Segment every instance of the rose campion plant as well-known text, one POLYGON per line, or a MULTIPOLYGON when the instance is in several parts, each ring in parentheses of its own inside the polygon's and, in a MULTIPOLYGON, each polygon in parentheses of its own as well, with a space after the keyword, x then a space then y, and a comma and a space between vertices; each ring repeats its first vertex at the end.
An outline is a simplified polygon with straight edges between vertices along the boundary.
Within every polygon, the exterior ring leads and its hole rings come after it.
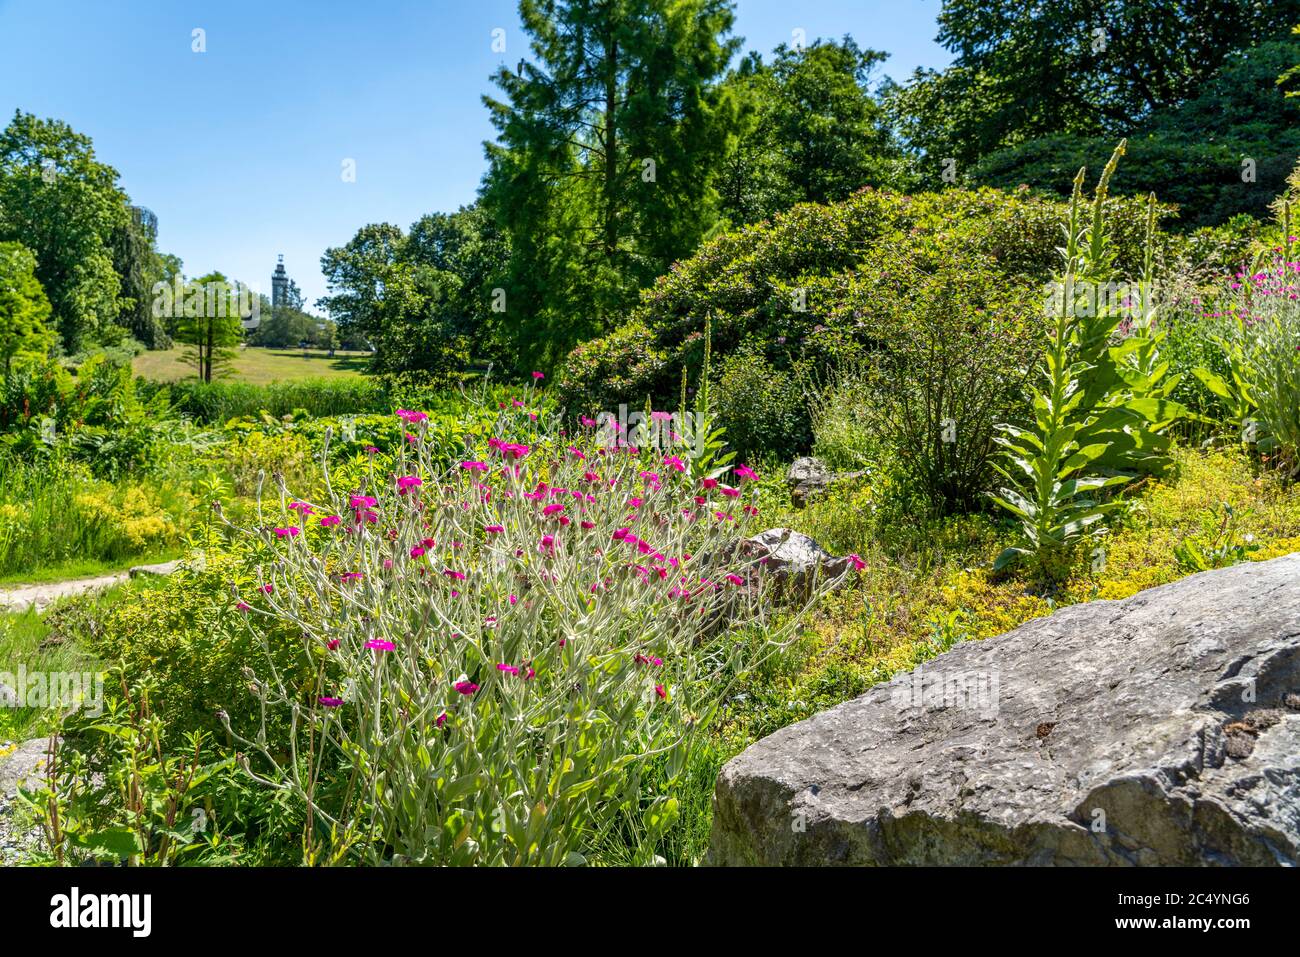
POLYGON ((735 544, 756 530, 757 508, 750 469, 702 483, 673 456, 634 446, 601 449, 593 431, 568 435, 514 407, 501 411, 495 435, 480 447, 468 437, 465 460, 439 469, 421 413, 400 411, 410 438, 394 451, 395 471, 370 470, 357 488, 333 489, 326 464, 324 501, 300 501, 282 486, 257 527, 231 530, 258 543, 258 589, 236 596, 250 629, 263 629, 273 618, 296 626, 315 681, 303 687, 265 662, 251 662, 247 675, 266 712, 287 708, 293 733, 287 749, 270 742, 264 730, 226 729, 260 759, 254 778, 299 800, 314 822, 304 838, 309 863, 564 865, 591 859, 598 838, 629 820, 642 838, 635 860, 650 862, 654 840, 676 817, 671 785, 686 769, 693 748, 740 676, 793 639, 801 607, 772 614, 769 576, 735 544), (668 789, 643 794, 642 773, 649 761, 667 769, 668 789))

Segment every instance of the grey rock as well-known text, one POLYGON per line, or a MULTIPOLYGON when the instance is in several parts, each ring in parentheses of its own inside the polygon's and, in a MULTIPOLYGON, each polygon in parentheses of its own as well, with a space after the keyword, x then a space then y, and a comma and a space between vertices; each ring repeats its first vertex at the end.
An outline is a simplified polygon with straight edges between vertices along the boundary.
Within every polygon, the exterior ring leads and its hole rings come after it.
POLYGON ((129 574, 132 578, 144 576, 166 576, 174 573, 184 560, 178 559, 172 561, 154 564, 136 566, 129 568, 129 574))
POLYGON ((43 774, 48 756, 49 738, 44 737, 27 740, 18 745, 16 749, 7 754, 0 751, 0 782, 0 799, 7 801, 13 798, 20 786, 30 786, 43 774))
POLYGON ((787 528, 776 528, 765 531, 742 542, 742 555, 758 564, 765 574, 772 575, 783 589, 805 592, 830 578, 842 583, 851 566, 849 558, 833 556, 811 537, 787 528))
POLYGON ((786 479, 794 506, 800 508, 822 495, 837 481, 855 479, 867 474, 861 471, 841 473, 834 473, 820 460, 812 456, 797 458, 788 469, 786 479))
POLYGON ((725 766, 717 782, 709 862, 724 865, 1296 865, 1300 857, 1300 562, 1300 554, 1208 572, 1120 600, 1074 605, 986 641, 963 643, 913 672, 758 742, 725 766))

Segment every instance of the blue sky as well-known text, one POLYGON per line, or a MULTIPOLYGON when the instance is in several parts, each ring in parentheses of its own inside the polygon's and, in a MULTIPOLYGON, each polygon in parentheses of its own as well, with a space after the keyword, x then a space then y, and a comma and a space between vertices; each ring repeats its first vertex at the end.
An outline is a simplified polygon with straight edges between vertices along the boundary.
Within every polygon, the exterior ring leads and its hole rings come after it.
MULTIPOLYGON (((326 291, 318 262, 325 247, 344 244, 365 223, 387 221, 406 227, 425 212, 453 209, 473 199, 485 166, 481 143, 493 133, 479 97, 493 89, 488 77, 501 62, 515 63, 528 52, 513 0, 406 0, 275 2, 170 0, 0 0, 0 123, 18 109, 67 122, 93 138, 99 159, 115 166, 131 199, 158 214, 162 250, 180 255, 190 276, 218 269, 269 293, 269 276, 279 252, 310 303, 326 291), (492 52, 492 30, 505 29, 506 53, 492 52), (206 53, 192 52, 192 31, 205 30, 206 53), (355 160, 356 182, 342 181, 346 159, 355 160)), ((915 68, 946 65, 949 55, 933 41, 940 0, 738 0, 735 33, 764 55, 800 27, 809 39, 850 34, 862 45, 891 53, 883 72, 901 81, 915 68)))

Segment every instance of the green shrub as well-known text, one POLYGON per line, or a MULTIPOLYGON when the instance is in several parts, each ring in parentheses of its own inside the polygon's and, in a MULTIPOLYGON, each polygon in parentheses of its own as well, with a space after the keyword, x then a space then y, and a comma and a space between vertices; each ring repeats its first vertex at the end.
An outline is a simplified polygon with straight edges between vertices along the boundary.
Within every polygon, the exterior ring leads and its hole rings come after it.
MULTIPOLYGON (((747 341, 760 343, 774 368, 787 372, 806 360, 811 368, 824 368, 853 344, 866 348, 890 340, 897 312, 888 302, 908 302, 916 280, 945 271, 991 269, 990 284, 1002 280, 1041 283, 1050 278, 1064 205, 1025 193, 955 190, 909 196, 866 190, 837 205, 799 205, 772 220, 717 237, 646 290, 624 327, 574 349, 559 376, 559 400, 575 416, 627 403, 638 408, 650 397, 657 408, 674 406, 683 365, 695 379, 702 359, 704 317, 713 315, 714 348, 719 355, 731 354, 747 341), (897 274, 898 263, 911 267, 906 275, 897 274)), ((1143 219, 1140 200, 1113 199, 1105 206, 1120 267, 1138 267, 1142 260, 1143 219)))
POLYGON ((720 424, 725 428, 727 440, 741 460, 754 461, 765 455, 788 459, 807 449, 811 438, 802 390, 792 372, 776 369, 757 349, 750 347, 731 354, 723 361, 713 388, 713 395, 720 424))

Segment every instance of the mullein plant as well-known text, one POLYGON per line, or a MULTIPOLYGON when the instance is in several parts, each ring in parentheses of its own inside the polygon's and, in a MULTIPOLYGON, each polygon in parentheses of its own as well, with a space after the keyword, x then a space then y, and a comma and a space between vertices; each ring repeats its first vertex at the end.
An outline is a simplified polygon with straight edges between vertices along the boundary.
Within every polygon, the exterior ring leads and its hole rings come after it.
POLYGON ((1054 581, 1064 576, 1078 546, 1102 532, 1106 516, 1121 500, 1104 496, 1104 490, 1128 483, 1136 473, 1162 470, 1170 440, 1166 430, 1185 412, 1167 397, 1178 382, 1159 359, 1160 340, 1154 298, 1155 205, 1149 204, 1147 260, 1136 300, 1121 304, 1100 291, 1113 288, 1115 254, 1107 235, 1104 211, 1110 181, 1127 144, 1122 140, 1102 172, 1090 210, 1086 210, 1082 194, 1085 170, 1081 169, 1075 179, 1062 256, 1064 267, 1052 290, 1050 326, 1038 384, 1030 388, 1032 421, 1027 427, 1003 423, 997 441, 1005 451, 994 467, 1009 481, 991 497, 1017 519, 1019 540, 996 557, 994 570, 1027 563, 1041 580, 1054 581))
POLYGON ((307 812, 303 852, 308 863, 564 865, 584 863, 612 831, 641 834, 634 860, 654 863, 656 842, 677 815, 673 789, 736 680, 794 638, 800 607, 773 614, 765 566, 731 546, 758 528, 752 470, 697 478, 680 455, 630 443, 604 449, 593 427, 563 435, 511 408, 502 412, 494 437, 449 469, 439 463, 422 413, 401 411, 412 437, 393 453, 393 472, 378 466, 352 488, 334 490, 325 454, 325 493, 318 501, 293 498, 284 487, 256 528, 232 528, 232 534, 255 542, 260 560, 231 602, 258 635, 276 620, 300 632, 308 682, 274 668, 271 655, 246 674, 266 713, 288 714, 292 730, 287 744, 263 730, 225 726, 251 760, 244 769, 265 785, 283 791, 307 812), (651 763, 657 771, 653 791, 641 783, 651 763))

